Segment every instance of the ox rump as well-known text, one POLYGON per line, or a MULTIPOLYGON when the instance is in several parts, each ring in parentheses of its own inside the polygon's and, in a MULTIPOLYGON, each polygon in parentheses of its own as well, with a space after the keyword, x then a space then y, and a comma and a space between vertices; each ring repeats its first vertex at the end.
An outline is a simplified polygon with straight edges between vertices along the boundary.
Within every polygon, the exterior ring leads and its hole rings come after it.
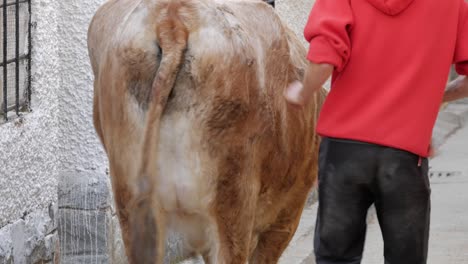
POLYGON ((91 23, 88 36, 89 53, 95 79, 94 88, 94 125, 108 156, 114 196, 127 255, 130 263, 162 263, 167 229, 183 235, 183 256, 201 255, 207 263, 276 263, 294 234, 309 192, 316 178, 319 137, 315 133, 315 121, 325 93, 318 94, 313 103, 302 109, 290 108, 282 96, 284 88, 291 82, 302 79, 306 61, 306 49, 275 13, 273 8, 262 1, 168 0, 111 0, 104 4, 97 12, 91 23))

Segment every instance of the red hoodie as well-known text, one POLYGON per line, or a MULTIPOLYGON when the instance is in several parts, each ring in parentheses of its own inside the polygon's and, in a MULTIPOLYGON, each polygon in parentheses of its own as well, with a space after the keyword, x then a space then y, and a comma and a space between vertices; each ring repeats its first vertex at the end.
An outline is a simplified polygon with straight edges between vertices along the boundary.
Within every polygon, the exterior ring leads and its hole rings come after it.
POLYGON ((318 133, 323 136, 362 141, 402 149, 426 157, 434 125, 442 99, 451 64, 456 63, 458 73, 468 76, 468 4, 461 0, 317 0, 309 18, 305 31, 305 37, 311 43, 307 59, 316 63, 328 63, 335 66, 331 90, 321 111, 317 129, 318 133))

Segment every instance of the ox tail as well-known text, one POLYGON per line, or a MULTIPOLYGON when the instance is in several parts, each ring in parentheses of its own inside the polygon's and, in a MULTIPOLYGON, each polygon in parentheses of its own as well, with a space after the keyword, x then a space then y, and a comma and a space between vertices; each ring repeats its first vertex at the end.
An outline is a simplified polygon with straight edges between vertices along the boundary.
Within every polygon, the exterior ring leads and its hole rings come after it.
POLYGON ((129 233, 131 242, 130 249, 130 262, 140 264, 161 263, 164 256, 164 246, 165 242, 164 225, 165 220, 161 213, 161 209, 155 197, 154 190, 156 186, 158 177, 157 156, 161 118, 167 103, 170 94, 175 84, 177 76, 181 66, 187 45, 189 34, 197 24, 197 14, 193 0, 164 0, 160 1, 146 0, 156 32, 157 41, 162 51, 162 59, 152 86, 152 98, 147 114, 145 132, 142 145, 141 162, 136 178, 133 194, 133 199, 130 218, 129 233))

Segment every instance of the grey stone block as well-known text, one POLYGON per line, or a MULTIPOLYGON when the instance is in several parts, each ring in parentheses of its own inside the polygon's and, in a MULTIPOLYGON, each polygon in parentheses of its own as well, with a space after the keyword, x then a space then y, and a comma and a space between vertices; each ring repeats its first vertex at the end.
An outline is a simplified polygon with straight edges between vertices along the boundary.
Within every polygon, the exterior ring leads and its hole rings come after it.
POLYGON ((59 226, 58 231, 60 238, 60 256, 63 264, 71 256, 91 256, 100 255, 107 256, 108 254, 109 227, 111 219, 110 213, 105 211, 96 210, 88 211, 65 209, 61 209, 59 212, 59 226))
POLYGON ((58 221, 58 230, 60 245, 60 263, 112 263, 111 256, 113 232, 111 207, 112 203, 109 191, 109 184, 107 175, 90 172, 64 172, 60 177, 58 195, 59 200, 58 221))
POLYGON ((103 175, 92 172, 66 172, 60 175, 58 190, 58 202, 59 208, 86 210, 106 209, 110 207, 112 203, 109 193, 109 187, 107 175, 103 175))
POLYGON ((109 261, 108 256, 96 255, 87 255, 83 256, 70 256, 60 262, 62 264, 105 264, 114 263, 109 261))

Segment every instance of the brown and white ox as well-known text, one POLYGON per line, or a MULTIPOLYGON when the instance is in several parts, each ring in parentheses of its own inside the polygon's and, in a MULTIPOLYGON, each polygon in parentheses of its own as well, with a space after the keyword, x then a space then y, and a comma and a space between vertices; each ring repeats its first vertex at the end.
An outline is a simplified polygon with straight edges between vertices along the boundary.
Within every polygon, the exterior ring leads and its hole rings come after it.
POLYGON ((94 125, 108 156, 113 190, 127 255, 131 264, 161 263, 164 253, 166 231, 170 229, 183 235, 185 251, 193 255, 201 254, 206 263, 276 263, 296 231, 306 199, 317 175, 317 157, 319 140, 314 125, 324 94, 317 94, 313 104, 301 109, 289 107, 282 95, 284 88, 291 82, 302 79, 306 60, 306 49, 268 5, 258 0, 110 0, 100 8, 91 23, 88 38, 89 53, 95 77, 94 89, 94 125))

